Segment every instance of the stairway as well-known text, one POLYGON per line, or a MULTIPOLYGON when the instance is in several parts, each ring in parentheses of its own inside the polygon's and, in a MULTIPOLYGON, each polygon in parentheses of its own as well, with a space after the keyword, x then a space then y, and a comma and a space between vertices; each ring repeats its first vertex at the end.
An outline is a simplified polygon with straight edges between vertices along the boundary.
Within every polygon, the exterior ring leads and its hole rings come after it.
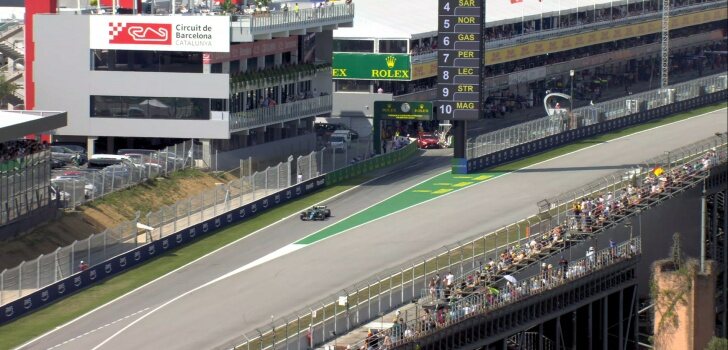
POLYGON ((23 31, 24 27, 22 23, 15 21, 6 22, 0 25, 0 42, 4 42, 19 33, 23 31))
POLYGON ((17 60, 24 57, 24 53, 16 48, 15 48, 6 42, 0 42, 0 53, 2 53, 6 57, 10 58, 14 60, 17 60))
MULTIPOLYGON (((9 40, 23 32, 24 26, 22 22, 18 21, 10 21, 0 24, 0 52, 6 57, 16 62, 16 63, 24 61, 24 50, 16 48, 9 40)), ((23 82, 24 73, 22 70, 9 73, 4 69, 0 74, 4 74, 7 82, 12 82, 19 86, 19 89, 14 92, 14 94, 5 97, 3 101, 3 106, 0 106, 0 108, 5 108, 5 104, 9 103, 15 106, 20 105, 24 105, 24 80, 23 82)))

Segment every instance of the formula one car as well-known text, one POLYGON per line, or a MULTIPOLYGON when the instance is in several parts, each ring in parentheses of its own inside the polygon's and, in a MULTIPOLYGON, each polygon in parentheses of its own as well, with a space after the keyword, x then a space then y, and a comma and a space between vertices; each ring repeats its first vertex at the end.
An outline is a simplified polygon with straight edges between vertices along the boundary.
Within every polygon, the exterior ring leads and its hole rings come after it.
POLYGON ((300 214, 300 219, 303 221, 322 221, 326 219, 331 216, 330 210, 325 206, 314 206, 300 214))

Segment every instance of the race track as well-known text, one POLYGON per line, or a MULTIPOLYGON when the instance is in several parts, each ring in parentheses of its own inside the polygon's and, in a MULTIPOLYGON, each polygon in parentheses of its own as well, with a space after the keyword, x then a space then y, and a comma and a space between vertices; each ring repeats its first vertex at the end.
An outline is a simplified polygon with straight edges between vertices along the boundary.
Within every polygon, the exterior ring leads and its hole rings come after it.
POLYGON ((270 324, 271 316, 279 318, 329 296, 379 271, 402 264, 424 253, 469 237, 491 231, 531 215, 537 211, 536 202, 588 183, 595 179, 677 148, 728 130, 727 113, 723 110, 601 144, 492 179, 369 223, 227 277, 202 288, 198 287, 356 212, 448 169, 449 161, 444 151, 433 152, 405 165, 403 169, 354 190, 327 203, 336 217, 332 221, 302 223, 295 217, 284 220, 173 273, 32 342, 22 349, 205 349, 216 348, 256 328, 270 324))

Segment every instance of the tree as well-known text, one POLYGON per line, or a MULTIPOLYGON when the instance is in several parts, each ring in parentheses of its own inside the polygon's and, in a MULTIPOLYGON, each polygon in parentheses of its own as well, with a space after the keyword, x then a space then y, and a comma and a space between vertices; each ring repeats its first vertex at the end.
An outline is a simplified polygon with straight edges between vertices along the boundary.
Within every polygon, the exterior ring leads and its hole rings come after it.
POLYGON ((18 85, 12 82, 7 82, 5 74, 0 74, 0 108, 3 108, 5 105, 5 100, 8 96, 13 95, 18 88, 18 85))
POLYGON ((232 1, 233 0, 226 0, 221 4, 221 8, 224 13, 228 14, 232 14, 236 12, 237 11, 237 7, 236 6, 232 1))
POLYGON ((705 350, 723 350, 728 349, 728 340, 727 338, 723 338, 713 337, 709 343, 708 344, 705 350))

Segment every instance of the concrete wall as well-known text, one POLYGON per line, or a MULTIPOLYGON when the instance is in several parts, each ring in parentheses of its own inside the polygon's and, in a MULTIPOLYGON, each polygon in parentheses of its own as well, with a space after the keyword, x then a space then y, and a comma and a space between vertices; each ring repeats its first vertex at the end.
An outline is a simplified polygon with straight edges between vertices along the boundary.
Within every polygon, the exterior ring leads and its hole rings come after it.
POLYGON ((335 92, 333 96, 332 116, 337 117, 373 117, 373 109, 374 101, 392 101, 392 94, 386 93, 350 92, 335 92))
MULTIPOLYGON (((316 147, 316 135, 312 133, 305 135, 284 139, 269 143, 253 146, 231 151, 221 152, 217 154, 217 165, 218 170, 228 170, 238 168, 240 164, 240 159, 246 159, 251 156, 256 163, 271 163, 285 160, 290 155, 296 156, 309 153, 316 147), (285 150, 285 155, 282 156, 281 150, 285 150)), ((213 153, 212 157, 216 157, 213 153)))
POLYGON ((226 116, 216 120, 202 120, 186 121, 182 120, 106 118, 90 118, 90 95, 144 96, 153 97, 186 97, 227 99, 229 95, 229 76, 225 74, 201 74, 179 73, 91 71, 91 63, 89 16, 67 14, 63 15, 36 15, 35 28, 36 58, 34 65, 36 88, 36 109, 68 111, 68 126, 60 129, 56 133, 60 135, 136 137, 211 138, 223 139, 229 137, 229 122, 226 116))

